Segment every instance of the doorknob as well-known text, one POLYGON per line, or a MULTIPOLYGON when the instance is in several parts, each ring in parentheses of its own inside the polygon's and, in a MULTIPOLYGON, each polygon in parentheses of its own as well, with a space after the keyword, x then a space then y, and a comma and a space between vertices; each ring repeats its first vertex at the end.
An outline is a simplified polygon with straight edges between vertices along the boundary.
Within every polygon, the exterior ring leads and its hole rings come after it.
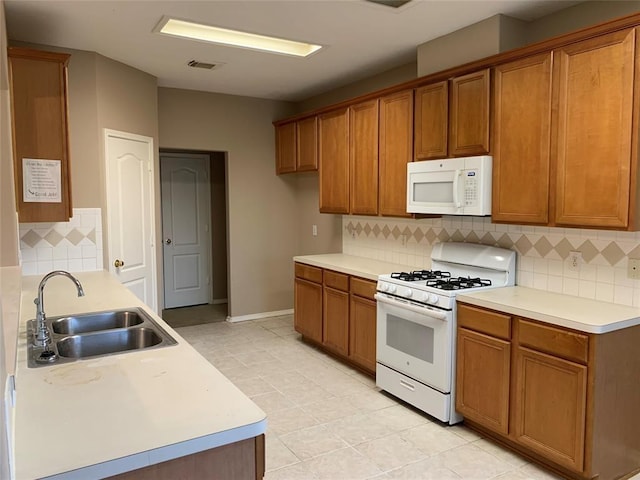
POLYGON ((170 238, 167 238, 165 241, 166 244, 169 245, 173 242, 172 241, 170 238))
POLYGON ((114 265, 116 268, 123 267, 124 265, 124 261, 117 259, 114 261, 114 265))

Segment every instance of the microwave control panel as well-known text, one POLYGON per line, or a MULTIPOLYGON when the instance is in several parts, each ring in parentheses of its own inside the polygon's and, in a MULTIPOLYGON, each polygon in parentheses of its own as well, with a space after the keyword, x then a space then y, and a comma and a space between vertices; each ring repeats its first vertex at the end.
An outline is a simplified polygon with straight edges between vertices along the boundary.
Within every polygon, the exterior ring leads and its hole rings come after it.
POLYGON ((477 204, 478 200, 478 189, 477 172, 473 170, 465 172, 464 193, 464 206, 473 206, 477 204))

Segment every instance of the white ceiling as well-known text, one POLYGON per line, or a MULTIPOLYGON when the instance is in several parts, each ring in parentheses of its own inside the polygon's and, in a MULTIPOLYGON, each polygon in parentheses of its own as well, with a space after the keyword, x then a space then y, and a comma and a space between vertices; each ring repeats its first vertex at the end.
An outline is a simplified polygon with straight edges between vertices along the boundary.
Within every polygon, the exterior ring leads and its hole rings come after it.
POLYGON ((554 0, 440 0, 414 0, 403 7, 396 9, 360 0, 239 0, 229 1, 207 0, 194 1, 148 0, 124 1, 100 0, 5 0, 8 39, 96 52, 156 76, 160 86, 200 90, 263 98, 297 101, 416 60, 416 46, 499 13, 526 20, 535 19, 576 3, 554 0), (320 44, 326 47, 310 57, 300 58, 208 44, 155 34, 151 31, 165 14, 212 25, 320 44), (187 62, 194 60, 224 64, 211 71, 187 67, 187 62))

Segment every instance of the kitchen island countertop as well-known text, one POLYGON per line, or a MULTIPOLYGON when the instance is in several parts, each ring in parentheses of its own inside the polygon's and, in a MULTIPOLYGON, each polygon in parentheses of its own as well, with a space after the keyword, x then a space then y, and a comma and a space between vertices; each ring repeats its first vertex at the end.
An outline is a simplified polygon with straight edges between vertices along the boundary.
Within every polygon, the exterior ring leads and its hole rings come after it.
POLYGON ((34 299, 42 276, 24 276, 23 283, 17 358, 14 454, 16 478, 22 480, 42 477, 73 479, 99 478, 137 469, 201 451, 259 436, 266 431, 266 414, 163 321, 106 271, 76 274, 85 289, 86 297, 76 298, 76 289, 69 279, 60 276, 49 279, 44 292, 44 305, 47 316, 52 316, 139 306, 151 315, 178 343, 164 348, 137 351, 37 368, 27 368, 26 321, 35 317, 34 299))
POLYGON ((640 309, 633 307, 529 288, 517 286, 491 289, 467 294, 461 293, 457 295, 457 301, 491 309, 589 333, 602 334, 638 325, 640 324, 640 309))

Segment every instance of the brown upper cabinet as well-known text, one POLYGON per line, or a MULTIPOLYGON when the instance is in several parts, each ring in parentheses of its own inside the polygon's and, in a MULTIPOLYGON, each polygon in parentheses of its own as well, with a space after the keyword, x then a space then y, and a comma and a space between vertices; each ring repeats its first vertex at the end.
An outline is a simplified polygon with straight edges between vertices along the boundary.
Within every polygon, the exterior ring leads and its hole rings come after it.
POLYGON ((556 174, 551 177, 555 195, 552 202, 556 226, 573 226, 627 228, 630 224, 630 202, 635 214, 638 126, 638 84, 635 73, 637 63, 636 44, 637 29, 629 29, 587 40, 556 50, 553 73, 554 87, 554 104, 552 122, 555 131, 552 137, 552 167, 556 174))
POLYGON ((305 119, 276 126, 276 174, 280 174, 318 170, 317 119, 316 115, 305 119))
POLYGON ((10 87, 11 95, 16 202, 19 222, 67 222, 72 215, 71 188, 69 156, 67 91, 67 65, 70 55, 24 48, 10 47, 8 52, 10 87), (47 197, 47 201, 39 200, 47 197))
POLYGON ((349 118, 350 126, 350 213, 361 215, 378 215, 378 136, 379 119, 378 110, 378 99, 370 101, 355 105, 350 108, 349 118))
POLYGON ((318 145, 319 167, 319 192, 320 212, 327 213, 345 214, 349 213, 349 188, 350 184, 349 175, 350 166, 349 162, 350 146, 349 126, 350 126, 349 118, 350 108, 346 108, 320 115, 318 119, 318 145))
POLYGON ((493 139, 493 180, 492 221, 525 224, 547 224, 549 220, 549 189, 551 110, 551 86, 552 54, 550 52, 495 67, 494 84, 493 139))
POLYGON ((413 90, 407 90, 385 96, 380 99, 379 156, 379 215, 406 217, 412 216, 406 212, 407 198, 407 164, 412 161, 413 143, 413 90))
MULTIPOLYGON (((640 14, 635 14, 426 76, 318 110, 318 163, 329 162, 320 178, 320 211, 326 213, 406 216, 406 161, 491 154, 493 158, 492 222, 502 223, 629 230, 640 230, 640 197, 638 193, 638 126, 640 122, 640 84, 635 76, 640 62, 638 33, 640 14), (375 102, 378 122, 377 167, 375 161, 375 102), (411 142, 409 158, 405 160, 407 142, 411 142)), ((300 117, 275 123, 290 145, 278 149, 295 157, 296 131, 286 131, 287 123, 307 118, 309 114, 300 117)))
POLYGON ((320 211, 324 213, 347 213, 361 215, 409 216, 406 212, 406 165, 412 159, 413 131, 413 90, 407 90, 350 106, 344 109, 320 115, 319 125, 320 187, 320 211))
POLYGON ((448 151, 447 141, 448 137, 448 81, 443 81, 416 89, 415 94, 415 136, 414 143, 415 151, 414 155, 416 160, 438 159, 447 157, 448 151))
POLYGON ((484 69, 479 71, 451 79, 450 96, 451 102, 449 120, 449 155, 453 157, 489 154, 490 124, 490 69, 484 69))
POLYGON ((481 155, 489 152, 490 121, 490 69, 483 69, 477 72, 455 77, 450 80, 427 85, 416 89, 415 112, 415 133, 414 154, 415 160, 426 160, 460 156, 481 155))
POLYGON ((545 54, 537 55, 496 67, 494 84, 493 153, 493 222, 623 229, 636 229, 636 175, 638 96, 635 74, 637 33, 635 29, 628 29, 574 43, 545 54))

